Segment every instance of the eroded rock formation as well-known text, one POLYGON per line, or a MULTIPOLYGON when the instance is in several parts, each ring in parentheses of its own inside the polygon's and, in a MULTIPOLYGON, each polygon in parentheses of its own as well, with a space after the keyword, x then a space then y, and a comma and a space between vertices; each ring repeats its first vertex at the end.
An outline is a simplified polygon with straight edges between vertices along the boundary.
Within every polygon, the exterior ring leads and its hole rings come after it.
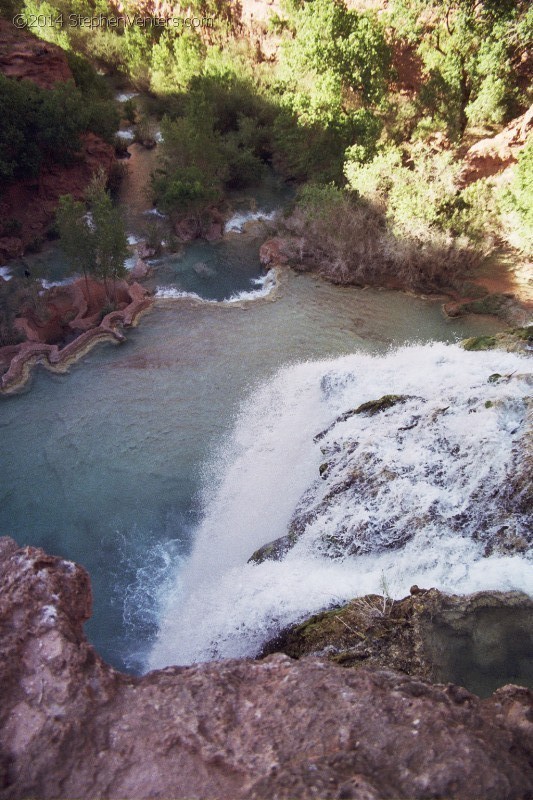
POLYGON ((7 77, 17 80, 30 80, 42 89, 52 89, 57 82, 65 82, 73 79, 72 73, 66 59, 65 54, 58 46, 40 39, 26 31, 15 28, 11 22, 5 19, 0 19, 0 71, 7 77))
POLYGON ((533 682, 532 646, 533 638, 533 600, 522 592, 479 592, 468 596, 446 595, 435 589, 425 590, 413 585, 410 597, 397 600, 385 596, 369 595, 355 599, 343 606, 319 613, 299 624, 288 627, 263 647, 263 655, 280 651, 294 658, 310 655, 320 656, 345 667, 392 668, 411 676, 433 681, 451 681, 464 684, 482 694, 488 694, 499 686, 504 675, 518 683, 529 685, 533 682))
POLYGON ((533 106, 531 106, 526 113, 515 119, 498 134, 492 137, 482 139, 471 146, 464 157, 463 166, 459 181, 461 187, 479 179, 494 176, 516 162, 519 153, 526 143, 533 128, 533 106))
POLYGON ((89 282, 89 301, 86 295, 86 284, 82 278, 70 285, 52 288, 46 300, 46 318, 44 322, 23 316, 17 319, 17 325, 27 338, 25 342, 0 348, 0 394, 10 394, 20 390, 28 379, 34 365, 40 363, 52 372, 66 372, 69 366, 80 358, 100 342, 108 341, 118 343, 125 341, 125 337, 120 328, 135 326, 142 315, 152 307, 153 301, 146 289, 136 282, 129 285, 123 281, 118 281, 115 287, 116 309, 106 314, 104 310, 107 298, 104 286, 94 281, 89 282), (61 348, 57 342, 63 344, 66 330, 77 337, 61 348))
POLYGON ((243 798, 354 798, 361 800, 440 797, 524 800, 530 797, 533 748, 533 699, 527 689, 507 685, 485 701, 456 686, 433 685, 389 670, 345 670, 313 657, 294 661, 280 653, 258 662, 230 661, 161 670, 137 679, 117 673, 101 660, 84 638, 82 625, 91 612, 89 579, 82 568, 32 547, 20 549, 11 539, 0 539, 0 608, 1 632, 0 687, 0 797, 10 800, 17 798, 243 798))

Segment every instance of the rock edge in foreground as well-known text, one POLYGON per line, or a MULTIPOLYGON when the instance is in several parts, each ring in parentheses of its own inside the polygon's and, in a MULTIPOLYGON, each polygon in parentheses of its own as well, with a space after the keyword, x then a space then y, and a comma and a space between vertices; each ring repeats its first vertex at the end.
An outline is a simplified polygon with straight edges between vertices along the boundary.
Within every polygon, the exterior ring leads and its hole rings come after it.
POLYGON ((11 539, 0 539, 0 608, 2 657, 0 661, 0 798, 17 798, 250 798, 353 798, 364 800, 437 797, 493 800, 530 798, 533 749, 533 697, 527 689, 507 685, 485 701, 459 687, 436 685, 388 670, 345 670, 314 657, 294 661, 279 653, 261 661, 229 661, 163 669, 138 678, 122 675, 104 663, 87 642, 81 627, 92 611, 89 578, 81 567, 32 547, 20 548, 11 539))

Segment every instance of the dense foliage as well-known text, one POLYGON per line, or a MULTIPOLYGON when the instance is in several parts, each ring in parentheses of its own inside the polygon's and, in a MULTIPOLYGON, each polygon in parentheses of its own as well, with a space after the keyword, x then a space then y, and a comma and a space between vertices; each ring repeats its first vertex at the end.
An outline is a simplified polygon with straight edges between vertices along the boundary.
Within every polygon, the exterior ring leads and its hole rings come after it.
MULTIPOLYGON (((472 263, 497 240, 506 240, 525 251, 531 248, 531 147, 527 148, 514 172, 501 187, 486 179, 460 190, 457 163, 471 141, 495 132, 531 103, 533 10, 527 0, 391 0, 376 11, 349 8, 344 0, 283 0, 280 12, 255 30, 256 42, 242 35, 234 5, 223 0, 193 0, 185 13, 203 19, 201 26, 105 25, 117 13, 106 0, 2 0, 7 9, 19 8, 29 20, 31 14, 98 17, 105 21, 95 28, 57 23, 40 27, 36 33, 66 49, 77 86, 51 92, 46 111, 38 91, 19 85, 4 100, 6 137, 0 141, 0 175, 5 179, 35 172, 42 158, 69 159, 80 131, 88 128, 109 136, 117 121, 105 111, 106 83, 88 65, 88 61, 113 75, 120 73, 150 97, 146 119, 130 104, 121 113, 137 124, 138 141, 153 138, 152 119, 160 118, 163 141, 153 187, 157 204, 174 218, 196 218, 200 231, 211 207, 219 203, 229 189, 249 186, 260 180, 268 164, 289 179, 312 187, 301 198, 296 217, 310 238, 329 223, 330 233, 321 232, 322 241, 351 241, 348 228, 375 230, 383 253, 395 251, 398 257, 383 256, 391 269, 404 274, 409 263, 411 283, 428 283, 432 268, 422 266, 431 258, 444 271, 447 264, 472 263), (58 129, 58 106, 69 108, 68 122, 58 129), (264 41, 269 41, 275 55, 263 53, 264 41)), ((358 270, 346 252, 339 262, 358 270)), ((132 2, 125 3, 126 14, 139 7, 132 2)))
POLYGON ((503 188, 500 193, 500 200, 510 238, 514 245, 529 255, 533 253, 533 135, 530 135, 528 142, 519 155, 518 162, 509 185, 503 188))
POLYGON ((83 272, 86 282, 87 292, 89 296, 88 276, 91 274, 103 280, 110 301, 114 301, 114 287, 117 279, 124 277, 126 273, 124 263, 128 254, 127 241, 124 224, 119 211, 113 204, 105 186, 106 178, 104 173, 95 176, 86 194, 86 202, 77 202, 70 195, 62 196, 57 214, 57 222, 60 235, 60 244, 70 262, 73 272, 83 272), (112 282, 113 290, 112 294, 108 282, 112 282))
POLYGON ((531 76, 531 38, 533 30, 533 7, 525 0, 400 0, 395 0, 392 20, 398 40, 404 39, 415 46, 424 68, 424 79, 419 100, 425 115, 423 122, 426 128, 445 128, 450 138, 457 139, 463 135, 468 124, 498 123, 510 118, 520 105, 523 81, 526 87, 531 76))
POLYGON ((113 104, 94 95, 84 93, 71 83, 58 85, 52 90, 41 90, 29 81, 18 82, 0 75, 0 182, 7 182, 14 179, 37 176, 43 163, 70 163, 79 149, 79 134, 90 130, 110 141, 118 123, 118 115, 113 104))

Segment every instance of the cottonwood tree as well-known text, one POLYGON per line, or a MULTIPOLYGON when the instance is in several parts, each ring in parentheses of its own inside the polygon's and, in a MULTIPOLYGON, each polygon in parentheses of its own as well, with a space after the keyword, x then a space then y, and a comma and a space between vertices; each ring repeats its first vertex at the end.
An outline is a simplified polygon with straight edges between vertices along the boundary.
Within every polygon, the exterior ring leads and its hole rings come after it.
POLYGON ((89 299, 89 287, 88 276, 92 274, 103 279, 108 300, 116 302, 116 281, 126 275, 126 269, 124 263, 128 254, 127 239, 123 221, 119 210, 114 206, 105 186, 106 176, 100 171, 93 179, 86 193, 86 203, 76 201, 69 195, 61 197, 57 217, 61 246, 75 271, 81 271, 84 276, 89 299), (108 281, 113 282, 113 294, 111 299, 108 281))
POLYGON ((533 7, 525 0, 394 0, 391 19, 397 35, 415 45, 424 65, 426 78, 420 92, 420 99, 435 122, 446 125, 449 137, 457 139, 462 136, 468 124, 500 123, 513 114, 520 103, 520 83, 530 70, 533 35, 533 7))

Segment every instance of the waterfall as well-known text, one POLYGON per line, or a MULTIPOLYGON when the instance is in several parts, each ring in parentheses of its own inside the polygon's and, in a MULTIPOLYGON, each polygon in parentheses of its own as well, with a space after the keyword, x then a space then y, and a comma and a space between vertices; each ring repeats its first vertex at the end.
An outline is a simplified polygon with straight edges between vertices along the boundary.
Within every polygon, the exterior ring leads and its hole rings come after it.
POLYGON ((405 596, 412 584, 460 593, 486 589, 519 589, 533 593, 527 513, 528 462, 531 467, 531 411, 527 399, 532 383, 526 356, 498 351, 468 353, 458 346, 439 344, 407 346, 379 357, 361 353, 327 361, 302 363, 283 368, 273 379, 256 389, 241 407, 232 432, 204 470, 203 515, 190 557, 179 565, 171 588, 161 597, 160 629, 150 657, 150 668, 212 659, 253 655, 280 628, 321 609, 366 593, 387 591, 394 596, 405 596), (251 564, 248 560, 259 547, 282 538, 267 558, 251 564), (380 405, 360 406, 387 397, 380 405))

